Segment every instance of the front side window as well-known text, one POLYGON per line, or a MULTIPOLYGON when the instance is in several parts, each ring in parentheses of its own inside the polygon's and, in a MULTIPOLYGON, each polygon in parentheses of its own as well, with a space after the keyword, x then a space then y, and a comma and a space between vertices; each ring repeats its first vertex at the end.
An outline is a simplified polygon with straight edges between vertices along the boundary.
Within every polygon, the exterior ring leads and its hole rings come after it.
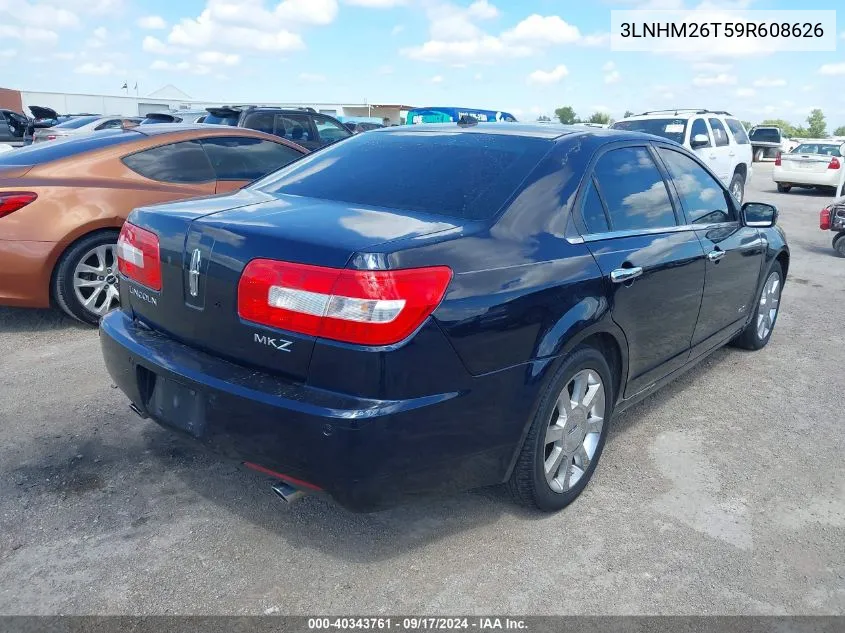
POLYGON ((735 119, 728 118, 726 121, 727 125, 734 137, 737 144, 749 144, 749 138, 741 122, 735 119))
POLYGON ((125 165, 137 173, 152 180, 171 183, 201 183, 215 180, 215 174, 199 141, 184 141, 151 148, 122 158, 125 165))
POLYGON ((726 129, 718 119, 712 118, 709 121, 713 134, 716 147, 727 146, 729 141, 726 129))
POLYGON ((663 178, 646 147, 629 147, 609 151, 600 158, 596 164, 594 173, 599 187, 607 206, 612 231, 641 230, 675 227, 676 222, 672 204, 663 178))
POLYGON ((694 160, 678 152, 659 147, 658 152, 668 169, 677 192, 691 222, 695 224, 707 224, 727 222, 734 220, 733 208, 728 199, 728 195, 718 182, 694 160))
POLYGON ((302 153, 281 143, 248 137, 203 138, 202 144, 219 180, 256 180, 288 164, 301 157, 302 153))
POLYGON ((314 121, 322 143, 329 143, 338 141, 351 136, 350 132, 341 125, 325 117, 315 117, 314 121))
POLYGON ((706 144, 694 146, 696 149, 701 148, 712 147, 711 143, 709 139, 709 131, 705 122, 704 119, 699 118, 694 120, 691 127, 690 138, 691 143, 695 141, 696 137, 702 135, 707 138, 706 144))
POLYGON ((655 135, 683 144, 687 127, 687 120, 680 118, 660 118, 658 119, 639 119, 615 122, 611 127, 616 129, 641 132, 655 135))

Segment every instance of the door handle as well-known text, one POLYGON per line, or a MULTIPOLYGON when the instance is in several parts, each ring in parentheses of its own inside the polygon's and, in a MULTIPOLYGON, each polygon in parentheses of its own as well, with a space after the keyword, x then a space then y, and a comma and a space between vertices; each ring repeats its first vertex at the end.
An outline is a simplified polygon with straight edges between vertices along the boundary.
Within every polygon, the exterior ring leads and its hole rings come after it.
POLYGON ((643 271, 642 267, 632 267, 628 268, 619 268, 612 271, 610 275, 612 283, 624 283, 632 280, 642 275, 643 271))
POLYGON ((712 160, 713 160, 717 159, 717 155, 712 155, 711 153, 710 158, 712 160))
POLYGON ((725 256, 726 252, 722 250, 714 250, 709 252, 707 256, 710 261, 716 263, 722 259, 725 256))
POLYGON ((730 157, 734 157, 735 156, 735 152, 731 151, 729 154, 730 157))

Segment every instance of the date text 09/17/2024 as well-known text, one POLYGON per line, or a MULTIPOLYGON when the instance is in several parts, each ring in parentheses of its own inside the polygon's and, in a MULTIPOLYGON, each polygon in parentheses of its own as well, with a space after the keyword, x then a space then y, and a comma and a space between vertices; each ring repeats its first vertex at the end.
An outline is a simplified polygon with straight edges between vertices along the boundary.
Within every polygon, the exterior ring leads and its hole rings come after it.
POLYGON ((326 617, 308 618, 308 630, 391 630, 414 631, 437 630, 469 630, 486 631, 509 630, 527 630, 527 624, 524 619, 504 617, 426 617, 417 616, 400 618, 382 617, 326 617))

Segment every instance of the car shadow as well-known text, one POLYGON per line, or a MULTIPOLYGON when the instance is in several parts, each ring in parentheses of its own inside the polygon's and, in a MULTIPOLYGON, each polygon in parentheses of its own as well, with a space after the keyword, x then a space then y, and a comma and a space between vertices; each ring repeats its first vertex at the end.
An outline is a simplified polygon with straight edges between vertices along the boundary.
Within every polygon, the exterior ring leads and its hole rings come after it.
POLYGON ((833 189, 826 189, 808 188, 792 187, 789 193, 784 193, 778 192, 776 188, 769 189, 764 192, 769 193, 778 194, 782 195, 795 197, 796 196, 810 198, 835 198, 836 196, 833 189))
POLYGON ((93 326, 88 326, 69 317, 59 310, 0 307, 0 332, 39 332, 69 329, 90 330, 93 326))

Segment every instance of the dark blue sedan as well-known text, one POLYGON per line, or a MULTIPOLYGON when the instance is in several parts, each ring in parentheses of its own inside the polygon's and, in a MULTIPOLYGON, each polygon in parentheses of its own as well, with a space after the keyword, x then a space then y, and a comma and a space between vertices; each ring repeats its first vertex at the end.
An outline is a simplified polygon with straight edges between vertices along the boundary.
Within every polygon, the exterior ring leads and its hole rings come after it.
POLYGON ((187 434, 277 480, 276 491, 285 498, 322 490, 350 509, 371 511, 417 495, 506 483, 520 501, 547 510, 561 509, 584 489, 598 463, 613 414, 637 402, 729 341, 750 350, 764 347, 773 333, 790 255, 773 206, 755 203, 740 206, 697 156, 665 139, 622 131, 547 126, 455 124, 389 128, 358 135, 306 157, 236 193, 134 210, 118 242, 121 308, 101 320, 101 346, 109 372, 140 415, 187 434))

